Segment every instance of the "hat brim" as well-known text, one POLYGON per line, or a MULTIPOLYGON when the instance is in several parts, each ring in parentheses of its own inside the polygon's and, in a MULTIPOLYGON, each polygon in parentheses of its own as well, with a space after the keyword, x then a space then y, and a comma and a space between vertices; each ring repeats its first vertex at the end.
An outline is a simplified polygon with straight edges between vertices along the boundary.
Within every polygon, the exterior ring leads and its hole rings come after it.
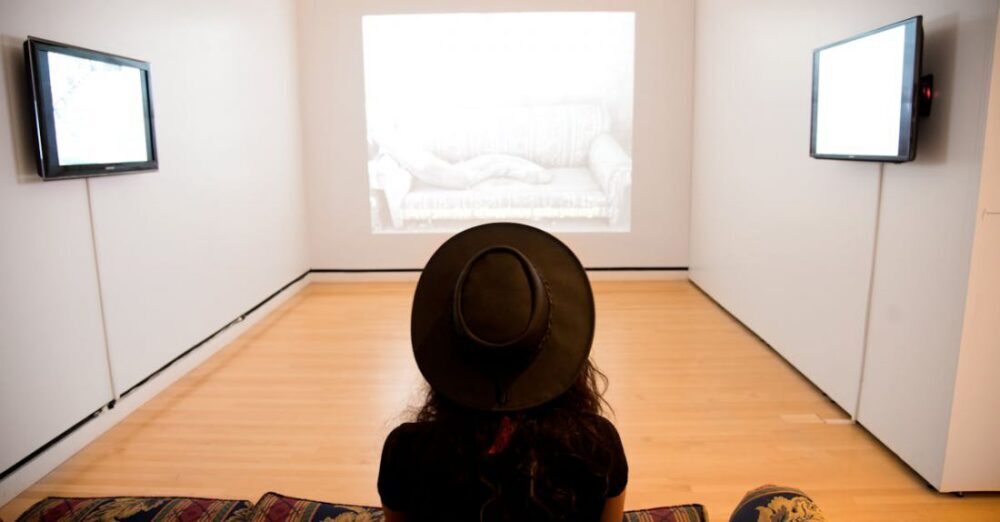
POLYGON ((418 368, 433 389, 454 402, 471 409, 491 411, 516 411, 544 404, 568 390, 577 379, 589 355, 594 335, 595 314, 593 294, 585 270, 576 256, 565 244, 547 232, 525 225, 513 223, 491 223, 470 228, 450 238, 433 254, 421 274, 414 296, 411 318, 411 341, 418 368), (498 404, 496 379, 476 361, 470 358, 453 324, 452 305, 454 290, 461 271, 470 258, 487 247, 500 245, 513 247, 523 253, 531 262, 550 290, 550 332, 542 348, 529 365, 507 382, 505 403, 498 404))

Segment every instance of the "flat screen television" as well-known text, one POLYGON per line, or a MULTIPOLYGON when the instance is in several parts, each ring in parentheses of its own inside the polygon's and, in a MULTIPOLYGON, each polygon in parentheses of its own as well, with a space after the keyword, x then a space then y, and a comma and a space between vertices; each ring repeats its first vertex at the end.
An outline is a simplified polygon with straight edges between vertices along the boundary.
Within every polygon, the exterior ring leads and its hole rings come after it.
POLYGON ((902 162, 914 160, 916 152, 917 120, 920 99, 921 63, 923 33, 921 16, 916 16, 816 49, 813 53, 812 117, 810 155, 815 158, 889 162, 902 162))
POLYGON ((29 77, 36 136, 38 173, 45 180, 85 177, 157 169, 158 165, 150 87, 149 63, 141 61, 32 37, 24 43, 25 59, 29 77))

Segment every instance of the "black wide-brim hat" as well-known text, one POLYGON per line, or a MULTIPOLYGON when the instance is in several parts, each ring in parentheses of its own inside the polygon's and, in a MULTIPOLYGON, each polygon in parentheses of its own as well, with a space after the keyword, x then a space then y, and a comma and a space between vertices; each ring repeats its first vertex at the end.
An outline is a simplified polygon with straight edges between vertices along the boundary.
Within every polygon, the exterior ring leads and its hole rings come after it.
POLYGON ((536 228, 516 223, 493 223, 470 228, 450 238, 432 255, 421 275, 414 296, 411 319, 411 341, 417 365, 431 387, 446 398, 467 408, 486 411, 518 411, 543 404, 565 393, 579 377, 588 358, 594 335, 595 314, 593 295, 585 270, 574 253, 556 237, 536 228))

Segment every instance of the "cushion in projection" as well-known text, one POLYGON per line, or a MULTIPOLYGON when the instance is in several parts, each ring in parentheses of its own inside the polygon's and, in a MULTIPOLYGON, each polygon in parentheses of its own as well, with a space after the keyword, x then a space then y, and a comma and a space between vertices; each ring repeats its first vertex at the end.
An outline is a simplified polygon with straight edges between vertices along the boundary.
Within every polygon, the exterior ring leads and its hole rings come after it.
POLYGON ((171 497, 123 497, 79 498, 49 497, 36 503, 18 518, 18 522, 141 522, 168 521, 197 522, 244 522, 250 514, 253 504, 244 500, 229 500, 171 497))
MULTIPOLYGON (((284 496, 274 493, 267 493, 256 503, 250 522, 259 522, 372 522, 384 520, 381 510, 373 507, 339 504, 332 504, 284 496)), ((701 505, 688 505, 656 508, 647 510, 639 510, 626 512, 622 522, 702 522, 706 519, 701 505)))
POLYGON ((753 490, 746 494, 732 514, 729 522, 825 522, 826 518, 812 499, 800 490, 792 488, 770 485, 766 485, 753 490))
POLYGON ((603 218, 609 216, 609 199, 596 183, 592 174, 586 169, 569 169, 549 169, 551 181, 545 184, 530 184, 508 178, 494 178, 486 180, 469 190, 463 191, 448 190, 415 183, 402 201, 402 214, 406 220, 488 219, 530 219, 603 218))
POLYGON ((484 173, 486 178, 495 178, 504 177, 535 184, 549 183, 552 179, 551 172, 539 165, 529 160, 515 156, 503 154, 482 154, 456 164, 456 166, 466 168, 484 173))
POLYGON ((385 133, 376 139, 383 154, 387 156, 416 178, 429 185, 452 189, 464 189, 476 184, 486 177, 484 173, 474 170, 455 166, 437 156, 410 140, 393 133, 385 133))

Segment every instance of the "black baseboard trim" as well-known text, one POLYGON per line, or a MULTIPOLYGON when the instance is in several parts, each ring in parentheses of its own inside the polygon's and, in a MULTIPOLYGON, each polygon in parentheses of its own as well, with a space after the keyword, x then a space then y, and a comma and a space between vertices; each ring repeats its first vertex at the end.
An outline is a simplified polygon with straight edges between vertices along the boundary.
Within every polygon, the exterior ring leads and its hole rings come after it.
POLYGON ((899 464, 907 468, 932 491, 939 493, 946 493, 939 490, 918 471, 901 457, 897 452, 886 444, 850 412, 835 401, 812 380, 793 364, 780 352, 776 349, 749 326, 731 312, 694 280, 690 280, 692 285, 724 313, 734 320, 747 332, 754 337, 769 350, 773 352, 789 369, 799 375, 818 393, 824 397, 833 407, 839 410, 873 438, 887 452, 893 455, 899 464))
POLYGON ((195 350, 219 335, 232 326, 241 322, 248 316, 254 312, 291 286, 305 278, 311 272, 307 270, 268 296, 234 319, 194 345, 187 349, 147 376, 121 394, 120 398, 126 397, 136 389, 152 379, 195 350))
POLYGON ((685 266, 652 267, 640 266, 637 267, 622 266, 618 267, 585 267, 585 270, 591 272, 609 272, 622 271, 626 272, 633 271, 645 272, 664 271, 687 271, 689 267, 685 266))
POLYGON ((38 456, 96 417, 104 410, 103 406, 58 435, 11 466, 0 473, 0 482, 8 476, 12 474, 38 456))
POLYGON ((315 268, 308 271, 311 273, 344 273, 348 274, 361 273, 395 273, 418 272, 422 272, 422 268, 343 268, 315 268))
MULTIPOLYGON (((218 329, 210 335, 184 351, 121 394, 119 399, 124 398, 143 385, 198 348, 202 346, 232 326, 241 322, 247 317, 293 285, 307 277, 311 271, 307 270, 253 306, 230 322, 218 329)), ((107 408, 112 409, 118 401, 113 400, 90 414, 31 453, 0 473, 0 481, 13 473, 84 425, 98 416, 107 408)))
POLYGON ((800 376, 817 392, 825 398, 835 407, 840 410, 849 418, 853 419, 853 415, 836 402, 811 379, 793 364, 780 352, 752 328, 741 319, 728 310, 725 306, 703 288, 695 280, 690 280, 690 283, 702 294, 707 298, 719 309, 734 321, 748 333, 755 338, 763 345, 777 356, 787 367, 800 376))

